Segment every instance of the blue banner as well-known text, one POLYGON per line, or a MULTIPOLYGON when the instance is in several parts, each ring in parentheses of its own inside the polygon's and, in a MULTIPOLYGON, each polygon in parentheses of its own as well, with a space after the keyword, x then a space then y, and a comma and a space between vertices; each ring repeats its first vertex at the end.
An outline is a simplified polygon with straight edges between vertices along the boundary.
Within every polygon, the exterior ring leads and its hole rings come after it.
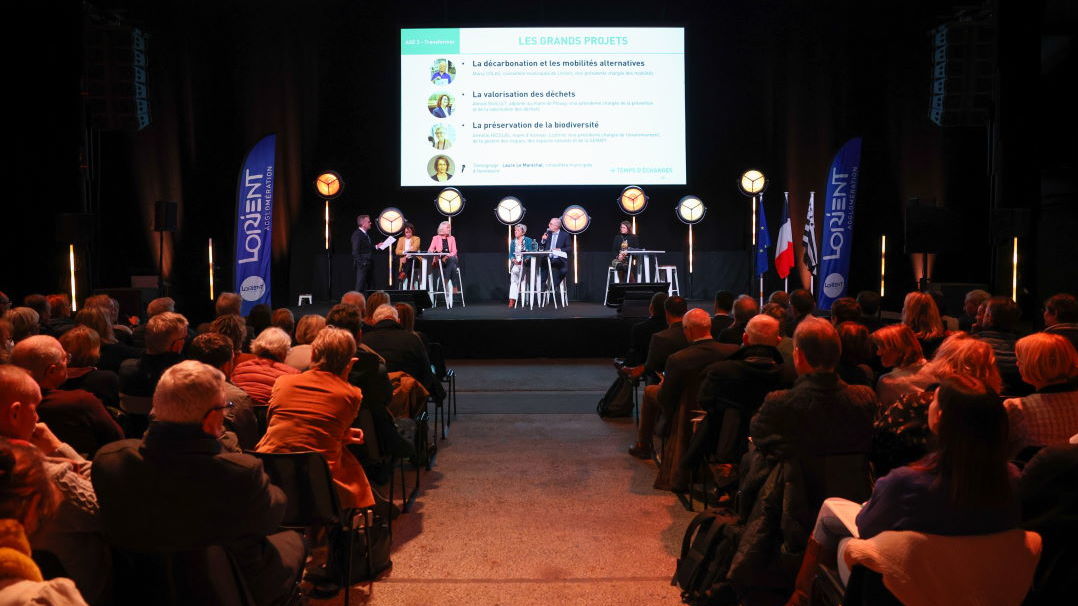
POLYGON ((768 250, 771 246, 771 242, 765 214, 762 193, 757 196, 758 201, 757 220, 758 224, 757 233, 755 272, 756 277, 764 275, 769 270, 769 257, 768 250))
POLYGON ((254 145, 247 155, 239 175, 237 190, 234 289, 242 299, 242 313, 246 316, 252 306, 262 303, 271 304, 271 256, 272 214, 274 194, 275 135, 268 135, 254 145))
POLYGON ((850 259, 852 248, 852 235, 861 156, 861 137, 850 139, 838 152, 828 172, 825 203, 824 232, 819 248, 821 262, 819 274, 821 280, 818 292, 818 307, 822 310, 829 310, 833 301, 847 295, 850 259))

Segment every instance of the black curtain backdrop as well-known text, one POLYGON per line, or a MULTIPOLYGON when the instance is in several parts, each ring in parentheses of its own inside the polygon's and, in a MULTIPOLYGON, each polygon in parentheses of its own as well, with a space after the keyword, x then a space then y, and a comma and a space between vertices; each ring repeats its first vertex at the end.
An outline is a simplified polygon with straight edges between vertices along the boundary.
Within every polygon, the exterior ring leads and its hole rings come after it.
MULTIPOLYGON (((58 50, 22 67, 28 75, 48 72, 47 83, 18 98, 21 114, 14 115, 20 148, 11 224, 32 227, 25 239, 4 238, 4 258, 24 255, 36 264, 5 264, 0 286, 15 295, 63 288, 66 251, 52 234, 52 214, 86 209, 95 212, 89 270, 79 275, 82 287, 126 286, 131 275, 156 273, 159 239, 151 232, 154 200, 167 199, 180 202, 180 230, 165 237, 164 264, 173 295, 190 311, 209 304, 205 252, 209 237, 216 243, 218 290, 231 285, 232 223, 237 171, 248 148, 266 133, 278 133, 273 286, 275 306, 294 302, 297 293, 311 292, 321 298, 322 207, 310 184, 321 170, 334 169, 344 177, 345 193, 333 203, 333 252, 346 255, 355 215, 397 205, 415 223, 425 245, 440 220, 432 203, 439 188, 399 188, 399 28, 404 27, 509 26, 686 26, 687 186, 645 187, 652 201, 638 221, 645 246, 682 253, 687 229, 674 217, 673 206, 683 194, 697 194, 708 206, 707 218, 694 232, 699 253, 747 252, 750 205, 736 190, 736 177, 747 167, 761 168, 772 180, 765 198, 768 225, 777 232, 784 191, 789 191, 797 258, 809 191, 816 191, 818 231, 822 226, 826 171, 837 148, 854 135, 864 139, 850 291, 878 288, 879 237, 888 235, 889 293, 897 297, 912 285, 909 263, 901 253, 903 204, 912 197, 937 200, 964 217, 958 246, 937 263, 937 281, 991 281, 987 165, 988 127, 941 129, 927 121, 931 58, 928 31, 954 12, 947 3, 927 1, 797 3, 772 1, 658 3, 630 0, 614 3, 457 1, 396 4, 333 0, 305 3, 283 1, 147 2, 101 1, 123 25, 148 32, 153 123, 143 131, 86 129, 79 96, 86 29, 82 8, 61 2, 24 6, 27 22, 49 16, 58 50)), ((523 199, 532 236, 568 204, 582 204, 593 216, 591 228, 578 239, 581 250, 600 260, 622 216, 615 201, 621 187, 465 187, 467 206, 453 224, 463 254, 495 255, 504 248, 505 228, 493 218, 494 203, 507 194, 523 199)), ((1010 68, 1036 70, 1041 13, 1033 9, 1013 31, 1009 44, 1023 50, 1010 68)), ((747 269, 702 268, 692 295, 709 298, 713 287, 748 289, 747 269)), ((1010 144, 1035 146, 1045 129, 1015 129, 1010 144)), ((1073 200, 1073 178, 1054 199, 1073 200)), ((1036 166, 1012 159, 1005 170, 1018 171, 1036 166)), ((464 281, 499 282, 502 276, 471 276, 464 281)), ((782 287, 772 270, 764 290, 782 287)), ((1011 205, 1036 206, 1039 193, 1011 205)), ((736 254, 713 254, 707 260, 747 258, 736 254)), ((687 268, 678 260, 684 287, 687 268)))

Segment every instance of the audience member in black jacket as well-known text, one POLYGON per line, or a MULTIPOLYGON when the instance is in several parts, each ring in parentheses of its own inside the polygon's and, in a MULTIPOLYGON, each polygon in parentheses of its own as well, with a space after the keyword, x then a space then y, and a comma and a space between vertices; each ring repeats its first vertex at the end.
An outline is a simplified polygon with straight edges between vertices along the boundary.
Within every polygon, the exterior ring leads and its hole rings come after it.
POLYGON ((718 292, 715 297, 715 313, 712 318, 712 322, 711 331, 712 337, 719 341, 720 333, 734 323, 734 318, 731 314, 734 302, 734 297, 733 293, 724 290, 718 292))
POLYGON ((185 345, 188 327, 187 320, 182 315, 170 312, 164 312, 153 317, 147 322, 145 337, 147 347, 146 353, 139 358, 125 361, 119 371, 121 394, 143 397, 152 397, 158 381, 167 369, 183 360, 182 351, 185 345))
POLYGON ((740 295, 734 303, 733 311, 734 323, 725 329, 721 331, 717 340, 722 343, 734 344, 740 346, 743 341, 743 337, 748 321, 759 313, 759 307, 757 301, 748 295, 740 295))
POLYGON ((1022 474, 1019 492, 1022 508, 1022 527, 1040 534, 1043 541, 1043 549, 1028 604, 1037 606, 1054 604, 1058 596, 1078 595, 1078 575, 1073 574, 1078 568, 1078 551, 1074 547, 1073 537, 1078 535, 1078 444, 1044 448, 1026 464, 1022 474))
POLYGON ((649 306, 649 318, 633 325, 630 332, 630 348, 625 357, 624 362, 626 366, 636 366, 646 362, 651 336, 667 327, 663 305, 668 296, 666 292, 657 292, 652 296, 649 306))
POLYGON ((667 358, 672 354, 686 347, 688 343, 683 331, 681 321, 688 308, 685 299, 679 296, 667 297, 663 305, 666 319, 667 328, 654 333, 649 342, 647 355, 642 366, 626 367, 625 372, 633 379, 644 375, 649 384, 658 382, 658 373, 664 372, 667 358))
POLYGON ((1016 303, 1008 297, 992 297, 987 303, 982 330, 974 334, 974 338, 984 341, 991 345, 995 355, 996 363, 1003 381, 1002 396, 1024 396, 1032 393, 1033 388, 1022 381, 1017 365, 1015 346, 1018 336, 1015 330, 1019 316, 1019 311, 1016 303))
POLYGON ((421 383, 436 400, 442 400, 445 396, 444 388, 433 372, 428 353, 420 338, 413 332, 405 330, 400 324, 397 310, 392 305, 387 304, 378 306, 372 316, 373 326, 362 334, 363 343, 379 354, 385 361, 388 372, 405 372, 421 383))

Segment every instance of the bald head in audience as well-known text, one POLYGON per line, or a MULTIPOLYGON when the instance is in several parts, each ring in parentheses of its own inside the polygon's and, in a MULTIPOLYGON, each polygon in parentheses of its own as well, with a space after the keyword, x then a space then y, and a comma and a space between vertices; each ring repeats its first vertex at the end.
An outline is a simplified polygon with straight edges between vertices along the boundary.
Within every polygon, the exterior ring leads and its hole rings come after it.
POLYGON ((0 370, 0 435, 13 439, 30 440, 38 421, 36 409, 42 398, 40 389, 35 381, 25 369, 9 365, 1 365, 0 370))
POLYGON ((706 310, 695 308, 686 312, 682 319, 682 327, 686 337, 689 342, 712 338, 711 331, 711 317, 706 310))
POLYGON ((749 320, 743 338, 744 345, 758 345, 777 346, 781 339, 780 332, 780 324, 778 320, 770 315, 764 314, 760 314, 749 320))
POLYGON ((53 337, 44 335, 36 335, 27 338, 16 344, 11 354, 11 362, 29 372, 34 381, 44 390, 56 389, 66 381, 68 377, 67 369, 68 355, 58 340, 53 337))

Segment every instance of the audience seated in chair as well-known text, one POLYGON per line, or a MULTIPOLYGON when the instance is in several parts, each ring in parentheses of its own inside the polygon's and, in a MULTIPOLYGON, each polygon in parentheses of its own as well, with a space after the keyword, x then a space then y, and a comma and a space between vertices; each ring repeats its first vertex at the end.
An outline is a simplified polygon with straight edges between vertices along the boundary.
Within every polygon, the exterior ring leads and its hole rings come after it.
POLYGON ((693 448, 686 456, 685 465, 696 465, 713 452, 715 462, 721 466, 717 483, 723 486, 737 479, 736 466, 748 448, 749 423, 769 392, 790 386, 795 376, 795 368, 786 365, 777 347, 781 338, 779 321, 769 315, 759 314, 749 321, 744 336, 744 345, 725 360, 713 363, 703 369, 703 379, 698 394, 698 405, 708 413, 693 442, 693 448))
POLYGON ((119 342, 115 334, 114 328, 109 321, 105 310, 99 307, 84 307, 75 315, 75 323, 92 329, 97 332, 101 341, 101 350, 98 367, 104 370, 119 372, 121 366, 124 361, 138 358, 144 354, 144 350, 119 342))
POLYGON ((664 307, 665 302, 668 297, 668 292, 663 291, 654 293, 649 304, 649 317, 644 320, 633 325, 630 332, 630 348, 624 359, 624 366, 634 367, 641 365, 646 361, 649 349, 649 345, 652 335, 667 328, 664 307))
POLYGON ((120 306, 118 300, 104 294, 87 297, 82 308, 98 308, 104 311, 108 320, 114 331, 115 335, 119 342, 125 345, 130 345, 132 332, 131 328, 126 324, 119 321, 119 316, 120 306))
POLYGON ((262 436, 254 410, 255 402, 246 392, 228 379, 233 368, 234 350, 232 342, 225 336, 218 333, 205 333, 196 337, 187 349, 191 359, 208 365, 222 372, 225 377, 225 398, 234 405, 224 410, 224 427, 236 436, 238 451, 253 450, 262 436))
POLYGON ((647 350, 647 355, 643 364, 631 367, 627 366, 622 369, 625 374, 634 379, 643 376, 649 385, 658 383, 658 373, 664 372, 667 358, 672 354, 682 349, 688 345, 682 326, 682 318, 688 309, 686 300, 678 295, 666 299, 663 304, 667 327, 654 333, 651 337, 647 350))
POLYGON ((295 329, 296 321, 293 312, 287 308, 279 308, 273 311, 271 325, 281 329, 290 337, 291 341, 290 345, 295 345, 295 329))
POLYGON ((323 316, 315 314, 307 314, 300 318, 295 331, 295 344, 289 351, 285 359, 286 364, 302 372, 309 369, 310 365, 311 349, 310 345, 319 332, 326 326, 326 321, 323 316))
POLYGON ((1003 383, 1002 396, 1023 396, 1032 392, 1033 388, 1022 381, 1017 365, 1015 353, 1015 344, 1018 338, 1016 328, 1020 313, 1016 303, 1008 297, 993 297, 986 302, 985 312, 980 329, 973 337, 986 342, 992 347, 1003 383))
POLYGON ((1022 527, 1040 534, 1043 542, 1043 550, 1031 594, 1026 602, 1027 606, 1050 606, 1058 603, 1059 596, 1078 596, 1078 575, 1073 574, 1078 568, 1078 550, 1074 549, 1074 536, 1078 536, 1078 443, 1045 447, 1026 464, 1023 470, 1019 491, 1022 509, 1022 527))
POLYGON ((759 307, 757 301, 749 295, 741 295, 734 301, 733 310, 734 323, 721 331, 717 340, 721 343, 732 344, 739 346, 742 342, 745 328, 749 320, 759 313, 759 307))
POLYGON ((792 337, 797 327, 801 321, 814 316, 815 306, 815 297, 812 292, 806 289, 798 289, 791 292, 788 299, 788 316, 784 328, 784 336, 792 337))
POLYGON ((64 390, 72 390, 81 389, 89 392, 102 401, 105 406, 115 409, 119 409, 119 376, 114 372, 96 368, 100 355, 100 338, 94 329, 79 325, 67 330, 59 339, 62 346, 69 356, 67 380, 59 387, 64 390))
POLYGON ((387 305, 391 304, 391 297, 384 291, 374 291, 367 299, 365 308, 361 308, 363 315, 364 330, 366 330, 374 326, 375 322, 373 318, 375 311, 383 305, 387 305))
POLYGON ((379 354, 385 361, 387 372, 405 372, 421 383, 439 402, 445 398, 444 388, 433 373, 428 353, 420 338, 413 332, 407 331, 400 325, 397 311, 392 305, 384 304, 374 310, 371 317, 373 324, 363 335, 363 343, 379 354))
POLYGON ((337 328, 325 328, 312 343, 312 368, 304 373, 280 376, 275 385, 270 403, 268 428, 255 450, 266 453, 318 452, 325 458, 344 508, 361 508, 374 506, 375 502, 371 487, 361 466, 346 446, 353 443, 363 444, 363 431, 351 426, 358 414, 363 397, 360 389, 348 383, 347 379, 354 363, 353 357, 356 347, 354 338, 348 331, 337 328))
POLYGON ((843 321, 835 325, 842 344, 842 353, 839 365, 836 370, 842 380, 848 383, 872 387, 875 382, 875 374, 870 365, 873 355, 873 347, 868 330, 865 326, 855 321, 843 321))
MULTIPOLYGON (((66 572, 75 582, 84 596, 92 602, 101 597, 107 588, 111 565, 109 551, 101 535, 97 498, 90 479, 90 464, 69 445, 60 441, 43 422, 38 424, 36 410, 41 400, 39 387, 25 370, 12 366, 0 366, 0 436, 19 444, 33 444, 36 457, 43 457, 44 478, 51 483, 47 487, 34 490, 46 501, 55 494, 57 501, 51 509, 53 513, 34 528, 26 528, 32 547, 36 550, 48 551, 57 557, 66 572)), ((18 495, 22 504, 33 503, 28 492, 18 495)), ((6 484, 0 479, 0 488, 6 484)))
POLYGON ((1051 297, 1045 302, 1042 316, 1045 326, 1044 332, 1061 335, 1068 339, 1078 351, 1078 300, 1072 294, 1061 293, 1051 297))
POLYGON ((828 499, 821 508, 799 572, 796 589, 788 604, 807 604, 817 562, 824 560, 838 563, 843 579, 848 578, 842 555, 844 537, 868 539, 887 531, 907 531, 950 536, 989 535, 1016 528, 1021 518, 1017 490, 1020 471, 1008 462, 1007 417, 998 395, 976 378, 959 375, 944 381, 936 392, 928 411, 928 425, 938 438, 938 445, 932 453, 911 465, 897 468, 877 481, 871 496, 864 506, 842 499, 828 499))
POLYGON ((185 361, 168 368, 160 377, 153 399, 152 422, 142 440, 126 440, 108 445, 95 458, 92 473, 106 536, 112 545, 127 552, 155 554, 184 552, 222 544, 232 553, 257 604, 278 604, 290 595, 307 555, 300 534, 290 531, 278 532, 287 505, 283 491, 271 484, 259 460, 247 454, 222 452, 218 438, 224 430, 224 411, 230 406, 225 398, 225 379, 221 372, 197 361, 185 361))
POLYGON ((140 397, 152 397, 159 379, 166 370, 184 359, 182 353, 187 335, 188 323, 185 317, 176 313, 164 312, 153 317, 147 322, 145 331, 146 351, 140 358, 126 360, 121 366, 119 374, 121 394, 140 397))
POLYGON ((1035 392, 1024 397, 1008 399, 1004 403, 1007 408, 1011 423, 1012 454, 1016 454, 1024 448, 1063 445, 1067 444, 1070 437, 1078 433, 1078 354, 1066 338, 1057 334, 1035 333, 1017 341, 1015 347, 1017 366, 1024 382, 1034 388, 1035 392))
MULTIPOLYGON (((680 492, 690 489, 688 475, 680 463, 689 446, 692 435, 692 412, 697 406, 697 398, 704 368, 725 359, 739 349, 737 345, 716 342, 711 335, 711 317, 705 310, 696 308, 687 312, 683 318, 682 327, 689 345, 668 358, 663 379, 658 386, 657 401, 646 399, 640 413, 642 428, 645 424, 645 417, 654 418, 657 412, 646 407, 657 403, 662 426, 657 433, 666 437, 658 474, 654 485, 656 489, 680 492)), ((650 444, 651 436, 638 434, 638 441, 650 444)), ((647 425, 654 425, 654 421, 649 419, 647 425)))
POLYGON ((714 339, 719 340, 721 332, 732 325, 735 320, 731 313, 734 305, 735 296, 729 291, 723 290, 716 293, 714 301, 715 312, 712 318, 712 323, 711 332, 714 339))
POLYGON ((47 296, 49 306, 50 314, 45 323, 48 333, 58 338, 75 325, 72 316, 71 301, 69 295, 61 293, 47 296))
POLYGON ((866 290, 858 293, 856 299, 861 311, 861 317, 857 320, 869 329, 871 333, 883 327, 886 323, 880 318, 880 309, 882 298, 878 291, 870 290, 866 290))
POLYGON ((33 309, 26 307, 16 307, 8 310, 4 314, 4 319, 8 321, 12 327, 11 340, 16 343, 30 336, 36 335, 40 333, 39 315, 33 309))
POLYGON ((268 405, 276 381, 282 376, 296 374, 300 371, 284 363, 292 340, 282 329, 270 327, 263 330, 251 344, 251 352, 255 358, 235 365, 231 375, 231 381, 250 396, 257 405, 268 405))
POLYGON ((29 444, 0 438, 0 603, 13 605, 34 604, 61 606, 85 606, 86 602, 73 581, 66 578, 43 579, 41 570, 31 557, 31 544, 28 540, 40 526, 48 521, 58 506, 59 496, 48 475, 40 452, 29 444))
POLYGON ((920 372, 928 362, 924 357, 920 343, 910 327, 904 324, 892 324, 879 329, 871 335, 883 367, 892 369, 878 377, 876 386, 877 398, 882 406, 888 406, 894 403, 903 395, 920 393, 928 385, 937 381, 934 377, 920 372))
POLYGON ((235 353, 234 366, 242 363, 257 358, 254 354, 249 353, 249 345, 251 340, 248 335, 248 328, 243 317, 236 314, 225 314, 217 317, 208 326, 206 331, 199 331, 218 333, 228 337, 233 344, 235 353))
MULTIPOLYGON (((147 304, 146 313, 147 322, 152 318, 162 313, 169 312, 175 313, 175 300, 170 297, 160 297, 152 300, 147 304)), ((132 328, 131 345, 137 348, 143 349, 146 347, 145 340, 146 322, 132 328)), ((187 339, 189 341, 195 336, 189 325, 187 339)))
POLYGON ((84 390, 64 390, 59 388, 68 378, 67 368, 69 357, 58 340, 50 336, 37 335, 18 342, 12 353, 12 363, 26 369, 40 388, 43 398, 37 406, 37 414, 61 440, 71 445, 77 452, 85 454, 91 458, 102 445, 123 438, 123 431, 97 397, 84 390))

